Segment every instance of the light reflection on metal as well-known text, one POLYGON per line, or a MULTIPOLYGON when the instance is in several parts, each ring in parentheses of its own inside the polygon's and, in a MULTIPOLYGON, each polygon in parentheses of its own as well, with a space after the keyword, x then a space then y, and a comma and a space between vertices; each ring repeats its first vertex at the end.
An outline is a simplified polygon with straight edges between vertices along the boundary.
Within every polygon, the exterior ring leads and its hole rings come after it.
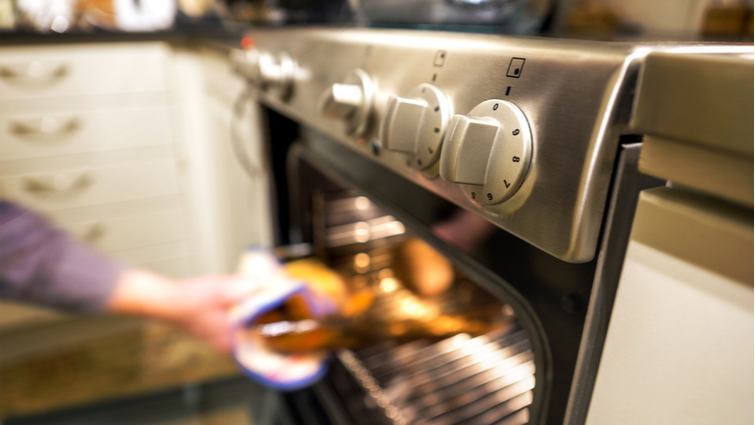
POLYGON ((329 247, 338 247, 361 243, 367 243, 373 240, 382 239, 403 235, 406 230, 403 224, 391 216, 382 216, 364 221, 359 221, 352 223, 335 226, 329 229, 327 235, 327 242, 329 247))

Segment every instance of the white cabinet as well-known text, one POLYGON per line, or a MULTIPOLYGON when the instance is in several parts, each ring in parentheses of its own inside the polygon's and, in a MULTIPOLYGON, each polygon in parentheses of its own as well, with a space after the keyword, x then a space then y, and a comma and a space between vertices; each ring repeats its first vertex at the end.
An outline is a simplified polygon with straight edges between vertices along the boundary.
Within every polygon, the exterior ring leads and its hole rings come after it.
MULTIPOLYGON (((54 212, 61 209, 125 201, 133 201, 138 203, 140 199, 173 195, 181 192, 181 184, 175 159, 161 159, 135 163, 127 163, 104 166, 91 165, 84 163, 75 168, 63 168, 42 172, 36 172, 0 177, 0 185, 3 189, 3 196, 36 210, 43 211, 54 217, 54 212)), ((139 205, 134 205, 135 211, 139 205)))
POLYGON ((272 242, 272 232, 268 177, 263 171, 249 176, 241 167, 232 147, 231 126, 238 128, 245 152, 260 170, 264 169, 264 155, 260 111, 250 102, 242 115, 233 119, 234 100, 243 92, 243 81, 232 73, 226 55, 216 50, 176 49, 173 62, 175 78, 173 84, 178 117, 183 121, 176 126, 182 131, 180 147, 188 165, 187 182, 191 188, 187 193, 193 215, 200 263, 203 270, 210 273, 223 273, 235 270, 240 253, 248 246, 269 246, 272 242))
POLYGON ((668 187, 642 192, 618 291, 587 421, 587 425, 679 424, 700 425, 753 423, 753 362, 752 215, 693 194, 682 195, 668 187))
POLYGON ((16 109, 12 112, 0 113, 0 160, 5 161, 17 160, 147 147, 173 144, 173 139, 170 123, 170 113, 168 105, 150 102, 134 105, 101 105, 92 107, 66 105, 63 109, 38 102, 31 107, 16 109))
MULTIPOLYGON (((121 262, 178 277, 207 273, 233 273, 240 253, 248 245, 269 245, 272 241, 266 175, 246 176, 236 161, 230 143, 230 130, 233 102, 244 83, 232 74, 223 53, 177 48, 163 42, 138 42, 134 43, 100 43, 10 47, 0 48, 0 196, 40 212, 64 229, 121 262)), ((251 109, 239 122, 248 153, 258 159, 262 157, 258 110, 251 109)), ((15 306, 0 305, 0 326, 50 315, 15 306)))
POLYGON ((163 91, 168 78, 167 71, 171 53, 169 45, 163 43, 152 42, 148 43, 98 43, 94 44, 4 47, 0 56, 0 98, 4 101, 27 102, 33 99, 47 99, 57 97, 95 96, 163 91))

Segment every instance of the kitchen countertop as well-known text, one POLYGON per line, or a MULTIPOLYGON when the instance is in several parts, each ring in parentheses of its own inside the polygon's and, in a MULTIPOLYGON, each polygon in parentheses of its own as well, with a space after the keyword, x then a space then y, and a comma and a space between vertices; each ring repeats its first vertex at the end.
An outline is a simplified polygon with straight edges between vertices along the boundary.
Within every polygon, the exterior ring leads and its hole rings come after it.
POLYGON ((164 31, 142 32, 120 32, 97 30, 86 32, 56 33, 43 33, 28 31, 6 32, 0 32, 0 46, 39 44, 76 43, 150 41, 191 42, 202 42, 206 40, 211 40, 219 43, 236 45, 241 36, 245 31, 245 27, 239 25, 233 28, 227 28, 220 25, 203 25, 199 26, 191 26, 179 27, 164 31))
MULTIPOLYGON (((238 376, 238 369, 230 357, 218 353, 203 343, 171 327, 151 322, 135 322, 129 325, 114 325, 102 330, 97 334, 75 340, 77 332, 75 324, 67 323, 66 331, 73 342, 66 342, 66 338, 56 337, 59 342, 0 359, 0 419, 5 418, 32 415, 71 407, 88 405, 208 381, 238 376)), ((11 348, 19 342, 4 338, 0 344, 11 348)), ((48 338, 39 333, 38 338, 48 338)))

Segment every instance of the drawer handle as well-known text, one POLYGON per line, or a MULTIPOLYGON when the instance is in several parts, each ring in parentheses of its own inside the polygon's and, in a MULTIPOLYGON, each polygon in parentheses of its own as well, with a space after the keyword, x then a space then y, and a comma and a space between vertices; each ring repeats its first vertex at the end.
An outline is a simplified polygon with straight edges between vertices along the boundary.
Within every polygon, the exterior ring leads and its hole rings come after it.
POLYGON ((0 65, 0 78, 21 85, 40 85, 51 84, 61 79, 67 75, 69 71, 67 64, 49 64, 38 61, 34 61, 25 66, 20 66, 0 65))
POLYGON ((49 116, 33 120, 15 121, 11 124, 11 133, 20 137, 30 138, 41 137, 52 140, 73 133, 81 128, 81 123, 79 119, 75 117, 63 118, 49 116))
POLYGON ((91 225, 84 233, 81 238, 84 241, 88 243, 93 244, 101 240, 105 234, 107 229, 103 223, 98 222, 91 225))
POLYGON ((86 189, 93 183, 92 177, 86 173, 81 173, 74 177, 60 175, 47 177, 29 177, 25 179, 24 187, 27 192, 38 196, 46 196, 54 194, 69 194, 86 189))

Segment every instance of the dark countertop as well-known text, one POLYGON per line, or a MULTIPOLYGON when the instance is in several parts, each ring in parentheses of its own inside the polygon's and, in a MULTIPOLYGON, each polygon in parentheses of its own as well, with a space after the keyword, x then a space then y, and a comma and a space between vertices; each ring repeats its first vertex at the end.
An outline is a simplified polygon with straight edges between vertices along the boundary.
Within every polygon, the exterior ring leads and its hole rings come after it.
POLYGON ((98 317, 96 321, 84 317, 58 322, 28 330, 0 335, 0 345, 14 346, 30 339, 49 339, 56 334, 57 342, 30 348, 16 355, 0 358, 0 381, 2 389, 0 400, 0 423, 7 417, 32 415, 70 407, 87 405, 103 401, 144 394, 185 385, 238 376, 239 372, 234 361, 228 356, 217 352, 203 342, 195 339, 178 330, 158 323, 137 321, 132 323, 126 319, 114 317, 98 317), (82 333, 93 333, 86 337, 77 337, 82 333), (101 329, 93 330, 94 325, 101 329))
POLYGON ((195 43, 209 41, 215 44, 227 46, 235 46, 245 31, 244 27, 229 28, 219 25, 185 26, 163 31, 145 32, 120 32, 97 30, 86 32, 54 33, 43 33, 27 31, 0 32, 0 46, 46 44, 77 43, 124 42, 145 41, 161 41, 195 43))

